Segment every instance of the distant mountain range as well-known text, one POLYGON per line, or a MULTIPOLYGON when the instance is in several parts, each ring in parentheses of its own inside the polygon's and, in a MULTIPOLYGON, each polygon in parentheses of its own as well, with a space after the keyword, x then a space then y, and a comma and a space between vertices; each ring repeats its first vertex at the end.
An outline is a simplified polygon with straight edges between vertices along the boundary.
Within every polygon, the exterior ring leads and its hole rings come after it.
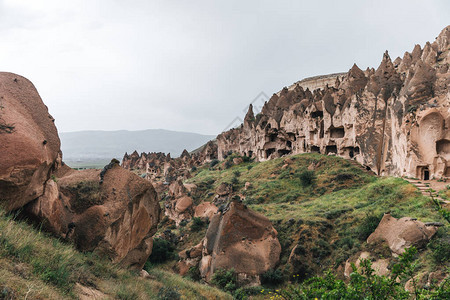
POLYGON ((184 149, 191 151, 201 146, 210 140, 215 138, 215 136, 186 132, 180 132, 161 129, 147 129, 149 130, 133 131, 122 130, 116 131, 89 131, 67 132, 59 133, 63 155, 63 161, 70 166, 74 168, 100 168, 109 163, 112 158, 121 160, 126 152, 131 153, 136 150, 139 152, 160 152, 171 153, 172 158, 180 155, 184 149))

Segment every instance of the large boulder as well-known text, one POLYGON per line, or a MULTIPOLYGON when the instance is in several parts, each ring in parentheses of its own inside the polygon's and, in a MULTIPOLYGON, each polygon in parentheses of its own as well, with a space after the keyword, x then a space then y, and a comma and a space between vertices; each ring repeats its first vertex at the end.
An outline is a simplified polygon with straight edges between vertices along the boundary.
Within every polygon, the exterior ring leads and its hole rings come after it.
POLYGON ((206 218, 210 220, 218 210, 217 206, 210 202, 203 202, 200 204, 195 208, 194 217, 205 218, 206 218))
POLYGON ((259 275, 275 267, 279 260, 281 249, 280 243, 277 238, 277 232, 267 218, 249 209, 239 201, 232 201, 229 205, 225 212, 214 215, 209 225, 203 245, 203 256, 199 266, 202 277, 209 281, 214 272, 218 269, 229 269, 233 268, 238 274, 246 275, 254 278, 254 280, 259 281, 259 275))
POLYGON ((404 252, 406 248, 411 247, 409 246, 423 247, 437 231, 437 227, 433 226, 427 226, 423 223, 415 219, 408 217, 397 219, 387 213, 383 217, 375 231, 368 237, 367 242, 369 244, 381 241, 385 241, 393 253, 400 254, 404 252))
POLYGON ((33 84, 25 78, 15 74, 0 72, 0 197, 0 205, 9 210, 17 209, 44 194, 44 185, 50 176, 50 171, 56 167, 60 151, 60 141, 52 118, 33 84))
POLYGON ((116 163, 112 162, 104 171, 96 170, 77 171, 69 169, 61 177, 49 182, 46 186, 44 195, 28 205, 25 210, 31 215, 44 222, 45 226, 56 234, 74 243, 78 249, 85 251, 97 251, 108 255, 115 262, 141 269, 151 252, 152 246, 152 236, 156 231, 160 213, 160 209, 155 190, 150 182, 122 168, 116 163))

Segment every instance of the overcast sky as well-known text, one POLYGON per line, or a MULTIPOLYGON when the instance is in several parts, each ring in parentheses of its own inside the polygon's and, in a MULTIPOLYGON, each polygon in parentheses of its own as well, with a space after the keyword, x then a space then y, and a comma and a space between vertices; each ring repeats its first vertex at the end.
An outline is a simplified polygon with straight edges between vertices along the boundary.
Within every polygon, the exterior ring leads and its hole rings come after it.
POLYGON ((416 43, 423 44, 434 39, 444 27, 450 24, 450 0, 431 0, 319 1, 236 1, 232 0, 212 1, 155 1, 73 0, 69 1, 19 0, 0 0, 0 70, 17 73, 26 77, 34 83, 50 112, 55 118, 59 131, 139 129, 159 128, 208 134, 218 134, 237 117, 243 117, 243 109, 261 92, 270 95, 304 77, 346 71, 355 63, 362 68, 379 66, 384 50, 388 50, 393 59, 412 49, 416 43))

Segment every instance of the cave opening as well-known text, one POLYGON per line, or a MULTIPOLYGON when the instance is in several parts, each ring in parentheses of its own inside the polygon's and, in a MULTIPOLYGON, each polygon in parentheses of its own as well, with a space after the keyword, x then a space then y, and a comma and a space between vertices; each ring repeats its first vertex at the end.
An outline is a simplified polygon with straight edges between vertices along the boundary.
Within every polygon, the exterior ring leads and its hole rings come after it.
POLYGON ((314 118, 324 117, 323 116, 323 111, 315 111, 311 113, 311 117, 314 118))
POLYGON ((287 155, 291 153, 291 151, 286 149, 282 149, 278 150, 278 152, 280 156, 287 155))
POLYGON ((424 168, 423 175, 423 180, 429 180, 430 178, 430 173, 428 169, 429 168, 424 168))
POLYGON ((277 136, 277 134, 275 133, 273 133, 269 135, 270 141, 273 142, 276 140, 277 136))
POLYGON ((326 149, 326 154, 333 153, 337 154, 337 146, 335 145, 327 145, 325 151, 326 149))
POLYGON ((437 154, 443 155, 448 154, 450 154, 450 141, 443 139, 445 140, 440 140, 436 142, 436 150, 437 154))
POLYGON ((311 146, 311 152, 320 153, 320 148, 317 146, 311 146))
POLYGON ((291 141, 287 141, 286 144, 287 147, 291 148, 292 146, 292 142, 291 141))
POLYGON ((324 138, 324 122, 325 121, 321 120, 320 125, 320 129, 319 136, 320 138, 324 138))
POLYGON ((343 138, 345 135, 345 129, 343 127, 339 127, 335 128, 334 127, 330 128, 330 134, 331 138, 343 138))
POLYGON ((268 149, 264 152, 266 152, 266 158, 269 158, 271 154, 273 154, 275 152, 275 148, 272 148, 268 149))
POLYGON ((251 157, 253 156, 253 151, 248 151, 248 155, 246 156, 251 157))

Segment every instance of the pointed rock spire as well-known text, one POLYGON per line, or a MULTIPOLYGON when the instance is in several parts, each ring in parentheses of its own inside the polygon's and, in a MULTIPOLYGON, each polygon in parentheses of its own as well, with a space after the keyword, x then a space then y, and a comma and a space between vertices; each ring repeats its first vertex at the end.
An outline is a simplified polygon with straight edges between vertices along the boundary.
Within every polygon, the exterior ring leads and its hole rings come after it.
POLYGON ((253 106, 254 105, 250 104, 247 112, 244 119, 244 123, 249 123, 254 121, 255 119, 255 117, 253 111, 253 106))

